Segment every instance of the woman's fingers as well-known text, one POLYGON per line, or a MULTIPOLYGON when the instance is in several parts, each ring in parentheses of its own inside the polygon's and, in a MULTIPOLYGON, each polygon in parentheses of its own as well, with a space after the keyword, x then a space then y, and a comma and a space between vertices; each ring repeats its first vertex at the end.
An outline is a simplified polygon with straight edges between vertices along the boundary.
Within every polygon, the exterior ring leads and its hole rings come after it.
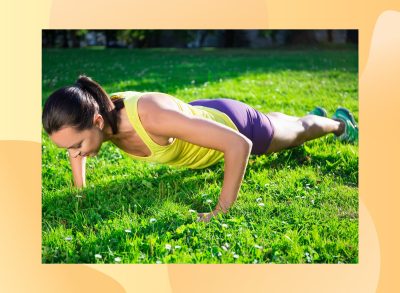
POLYGON ((200 220, 201 222, 204 216, 204 213, 198 213, 197 221, 199 222, 200 220))
POLYGON ((198 216, 197 221, 199 222, 203 221, 201 222, 209 222, 212 216, 212 214, 210 213, 198 213, 198 216))

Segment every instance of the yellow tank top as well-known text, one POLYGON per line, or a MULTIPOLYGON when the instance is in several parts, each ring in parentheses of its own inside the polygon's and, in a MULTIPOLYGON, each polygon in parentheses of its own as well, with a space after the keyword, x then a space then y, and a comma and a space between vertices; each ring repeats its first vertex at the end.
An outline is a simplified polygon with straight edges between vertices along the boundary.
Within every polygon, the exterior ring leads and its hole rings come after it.
MULTIPOLYGON (((128 153, 128 155, 138 160, 159 163, 177 167, 186 167, 194 169, 199 169, 207 167, 216 163, 223 157, 223 153, 219 151, 203 147, 175 138, 172 143, 166 146, 159 145, 152 140, 143 127, 139 118, 137 110, 137 103, 139 98, 146 93, 131 91, 117 92, 110 95, 112 99, 117 97, 121 97, 125 98, 124 103, 131 123, 139 136, 151 151, 151 155, 147 157, 136 156, 128 153)), ((223 124, 237 131, 239 131, 232 121, 226 114, 215 109, 202 106, 192 106, 174 97, 173 98, 179 108, 183 113, 215 121, 223 124)))

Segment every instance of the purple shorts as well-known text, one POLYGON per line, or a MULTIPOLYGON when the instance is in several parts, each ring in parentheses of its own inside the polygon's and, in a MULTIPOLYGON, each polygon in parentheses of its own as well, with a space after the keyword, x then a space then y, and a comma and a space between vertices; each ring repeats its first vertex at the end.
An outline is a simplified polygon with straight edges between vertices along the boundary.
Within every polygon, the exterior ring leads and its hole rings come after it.
POLYGON ((273 127, 267 115, 258 111, 246 104, 242 102, 230 99, 222 98, 217 99, 203 99, 190 102, 188 104, 195 106, 202 106, 218 110, 226 114, 236 126, 240 133, 244 135, 252 141, 253 145, 251 152, 251 154, 260 155, 266 153, 271 143, 274 132, 273 127))

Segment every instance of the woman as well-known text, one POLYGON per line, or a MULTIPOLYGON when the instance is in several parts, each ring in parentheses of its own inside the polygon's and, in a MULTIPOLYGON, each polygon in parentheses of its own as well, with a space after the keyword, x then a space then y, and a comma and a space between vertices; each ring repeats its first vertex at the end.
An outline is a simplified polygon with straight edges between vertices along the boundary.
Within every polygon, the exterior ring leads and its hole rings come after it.
POLYGON ((80 76, 75 85, 61 88, 50 95, 44 106, 42 120, 44 128, 56 145, 68 150, 75 186, 85 187, 85 162, 87 156, 95 156, 99 151, 103 142, 110 141, 122 150, 135 159, 165 164, 178 167, 205 168, 224 158, 225 162, 223 183, 220 198, 213 212, 199 214, 200 220, 209 221, 211 217, 219 213, 226 213, 237 197, 250 154, 267 154, 300 145, 307 141, 332 133, 342 140, 355 142, 358 138, 358 130, 354 118, 347 109, 338 108, 332 119, 326 118, 326 111, 318 107, 311 114, 300 118, 278 113, 264 114, 241 102, 229 99, 197 100, 187 104, 170 95, 156 92, 142 93, 132 91, 115 93, 109 97, 100 85, 87 76, 80 76))

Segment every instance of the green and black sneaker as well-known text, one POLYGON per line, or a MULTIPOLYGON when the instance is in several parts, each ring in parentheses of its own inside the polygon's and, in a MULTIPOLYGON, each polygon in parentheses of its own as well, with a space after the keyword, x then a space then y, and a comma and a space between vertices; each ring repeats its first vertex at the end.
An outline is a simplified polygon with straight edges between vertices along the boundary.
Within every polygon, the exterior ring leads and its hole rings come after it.
POLYGON ((342 107, 338 107, 332 117, 332 119, 336 120, 340 120, 344 122, 345 125, 345 129, 343 133, 337 137, 339 140, 354 143, 354 142, 358 142, 358 134, 359 132, 358 127, 353 115, 352 115, 348 109, 342 107))
POLYGON ((308 113, 310 115, 315 115, 325 117, 327 117, 327 111, 323 108, 318 106, 313 109, 313 110, 308 113))

